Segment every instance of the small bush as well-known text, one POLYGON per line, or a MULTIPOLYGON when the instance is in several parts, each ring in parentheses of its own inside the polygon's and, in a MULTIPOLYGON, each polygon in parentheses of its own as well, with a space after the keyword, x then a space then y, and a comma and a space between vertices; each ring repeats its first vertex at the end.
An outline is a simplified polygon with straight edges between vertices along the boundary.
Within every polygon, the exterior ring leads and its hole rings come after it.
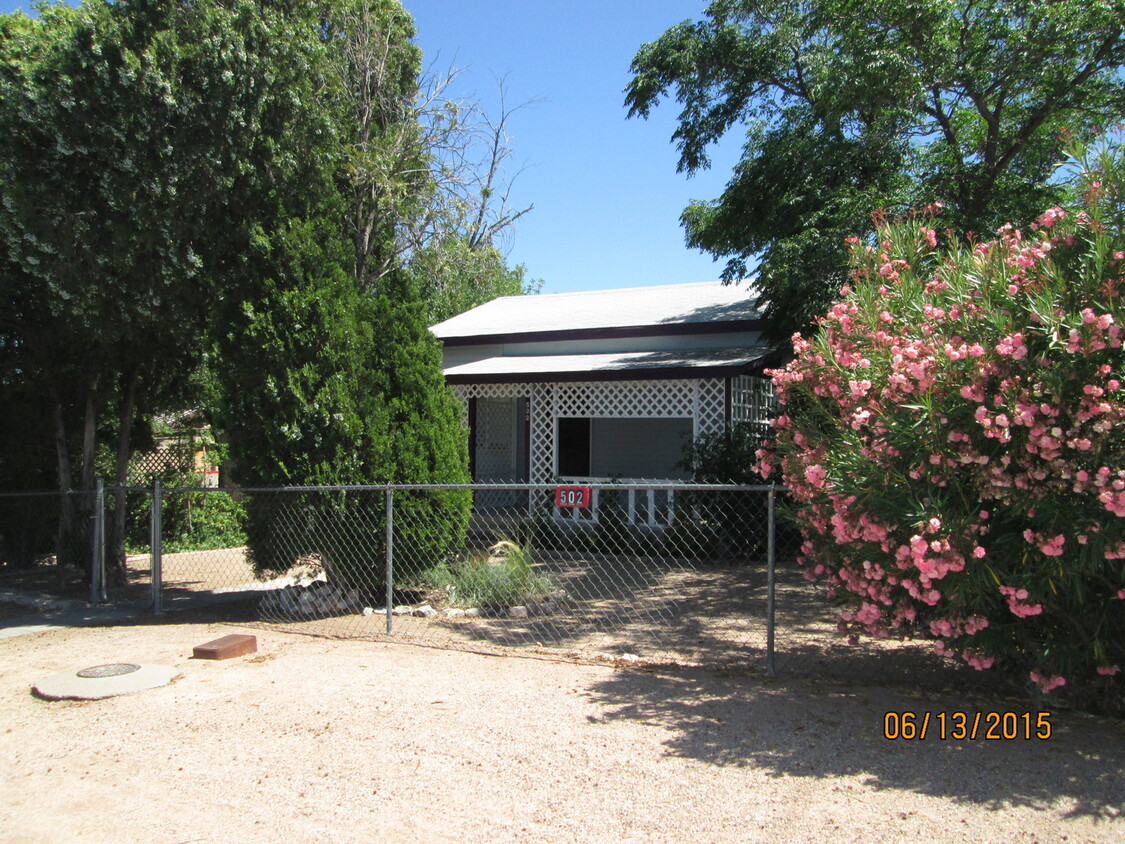
POLYGON ((494 607, 522 605, 545 597, 555 590, 555 584, 549 576, 535 574, 533 556, 530 550, 510 540, 501 540, 490 548, 488 557, 477 556, 448 563, 444 562, 422 573, 419 579, 426 587, 446 589, 451 604, 458 607, 494 607))
MULTIPOLYGON (((225 490, 165 491, 162 497, 161 525, 162 529, 162 552, 167 553, 237 547, 246 545, 246 509, 225 490)), ((146 495, 130 495, 130 505, 126 520, 126 550, 131 553, 143 553, 150 548, 150 498, 146 495)), ((200 482, 196 474, 167 471, 161 481, 168 488, 196 486, 200 482)))
MULTIPOLYGON (((767 493, 688 491, 678 494, 676 501, 676 518, 670 538, 678 547, 695 548, 701 558, 713 559, 763 561, 767 558, 769 513, 767 493)), ((763 481, 755 470, 758 450, 764 445, 768 431, 749 423, 736 423, 727 431, 702 434, 686 447, 680 467, 692 473, 693 480, 698 483, 756 485, 763 481)), ((775 532, 775 554, 777 558, 791 559, 796 556, 800 542, 797 533, 787 521, 777 520, 775 532)), ((778 492, 777 499, 779 506, 787 502, 787 496, 778 492)))

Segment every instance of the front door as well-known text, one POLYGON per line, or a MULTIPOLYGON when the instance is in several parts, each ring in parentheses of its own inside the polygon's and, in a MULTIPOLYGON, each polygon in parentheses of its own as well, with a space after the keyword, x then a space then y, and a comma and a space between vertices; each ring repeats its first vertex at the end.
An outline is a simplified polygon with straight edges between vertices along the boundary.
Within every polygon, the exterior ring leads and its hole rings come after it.
MULTIPOLYGON (((527 482, 529 462, 527 415, 529 400, 525 397, 489 398, 477 398, 475 417, 474 481, 482 483, 514 483, 527 482)), ((513 506, 527 499, 523 492, 494 491, 478 499, 478 506, 513 506)))

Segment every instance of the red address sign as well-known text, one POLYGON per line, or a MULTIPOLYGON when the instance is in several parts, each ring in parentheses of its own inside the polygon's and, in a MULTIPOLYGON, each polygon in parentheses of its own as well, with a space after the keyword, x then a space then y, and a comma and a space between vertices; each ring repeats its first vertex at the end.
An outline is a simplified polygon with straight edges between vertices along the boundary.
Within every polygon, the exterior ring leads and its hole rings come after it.
POLYGON ((557 486, 555 492, 555 505, 559 507, 580 508, 589 508, 591 501, 591 488, 587 486, 557 486))

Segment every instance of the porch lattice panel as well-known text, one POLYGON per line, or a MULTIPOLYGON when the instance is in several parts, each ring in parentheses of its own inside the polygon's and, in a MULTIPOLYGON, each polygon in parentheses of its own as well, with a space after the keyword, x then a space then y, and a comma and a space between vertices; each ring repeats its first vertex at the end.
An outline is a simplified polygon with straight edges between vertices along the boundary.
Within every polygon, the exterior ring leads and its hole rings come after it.
POLYGON ((723 379, 678 379, 637 381, 456 385, 454 393, 467 406, 469 398, 503 398, 530 396, 531 483, 548 483, 555 477, 556 419, 560 417, 655 418, 694 418, 694 436, 723 430, 725 423, 725 384, 723 379))
POLYGON ((753 376, 739 376, 734 381, 734 388, 732 398, 732 423, 746 422, 759 426, 766 426, 777 410, 777 399, 772 380, 753 376))
POLYGON ((454 395, 462 402, 463 422, 468 425, 468 401, 472 398, 515 398, 529 395, 531 385, 519 384, 471 384, 453 386, 454 395))
POLYGON ((549 396, 551 410, 545 414, 547 424, 538 429, 538 439, 533 442, 533 481, 548 482, 553 476, 557 432, 553 420, 559 417, 660 418, 694 418, 694 436, 724 429, 725 386, 722 379, 668 380, 601 382, 579 382, 542 385, 549 396))

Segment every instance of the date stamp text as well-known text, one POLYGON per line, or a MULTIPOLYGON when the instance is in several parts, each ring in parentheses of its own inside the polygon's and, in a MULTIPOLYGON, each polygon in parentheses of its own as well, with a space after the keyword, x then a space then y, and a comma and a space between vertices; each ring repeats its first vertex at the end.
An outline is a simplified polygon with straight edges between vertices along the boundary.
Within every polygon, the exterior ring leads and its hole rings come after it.
POLYGON ((924 740, 928 738, 941 740, 1030 741, 1050 739, 1052 734, 1051 713, 1046 711, 1030 712, 1001 711, 967 712, 959 711, 939 712, 888 711, 883 716, 883 737, 888 740, 924 740))

